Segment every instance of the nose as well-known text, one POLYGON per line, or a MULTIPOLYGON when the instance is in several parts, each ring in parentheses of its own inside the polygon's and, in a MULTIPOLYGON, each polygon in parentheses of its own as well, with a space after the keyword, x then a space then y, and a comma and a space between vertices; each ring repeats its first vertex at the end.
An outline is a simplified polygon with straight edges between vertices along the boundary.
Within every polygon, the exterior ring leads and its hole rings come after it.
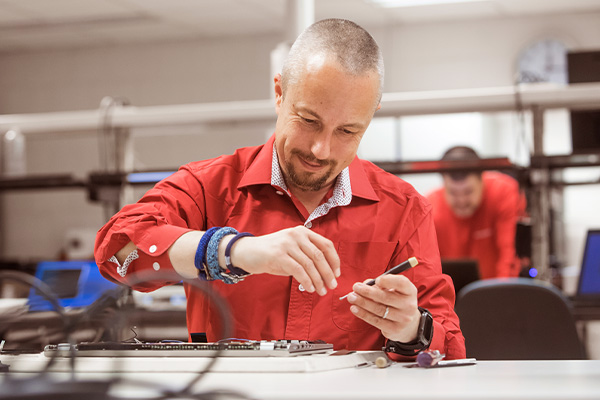
POLYGON ((317 159, 321 160, 325 160, 329 158, 331 150, 331 146, 332 134, 321 131, 315 134, 311 148, 312 153, 317 159))

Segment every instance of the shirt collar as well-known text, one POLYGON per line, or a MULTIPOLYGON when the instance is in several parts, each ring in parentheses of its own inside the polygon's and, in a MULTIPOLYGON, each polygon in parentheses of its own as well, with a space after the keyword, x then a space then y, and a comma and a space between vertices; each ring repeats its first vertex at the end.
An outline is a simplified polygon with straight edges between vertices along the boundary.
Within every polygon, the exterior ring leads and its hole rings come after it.
MULTIPOLYGON (((274 133, 261 149, 245 173, 238 185, 238 189, 248 186, 255 185, 268 184, 283 190, 287 191, 278 162, 275 147, 274 149, 275 135, 274 133), (278 175, 281 179, 276 179, 278 175)), ((375 192, 361 163, 359 158, 355 157, 350 166, 344 169, 336 181, 336 190, 351 189, 351 196, 355 196, 374 201, 379 201, 379 198, 375 192)))
POLYGON ((262 147, 242 177, 238 185, 238 189, 245 187, 254 185, 271 184, 271 171, 274 141, 275 135, 273 134, 269 140, 262 147))

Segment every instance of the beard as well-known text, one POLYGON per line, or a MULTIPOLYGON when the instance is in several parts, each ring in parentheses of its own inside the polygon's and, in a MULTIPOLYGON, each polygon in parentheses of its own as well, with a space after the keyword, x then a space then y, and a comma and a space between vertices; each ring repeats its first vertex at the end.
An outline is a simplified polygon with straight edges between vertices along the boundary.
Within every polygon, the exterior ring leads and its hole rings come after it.
POLYGON ((319 160, 311 154, 305 154, 296 148, 291 151, 291 156, 295 156, 310 163, 317 164, 329 167, 323 174, 319 176, 312 172, 302 171, 297 170, 288 158, 285 163, 288 183, 304 191, 319 191, 329 182, 332 177, 334 169, 337 164, 335 161, 329 160, 319 160))

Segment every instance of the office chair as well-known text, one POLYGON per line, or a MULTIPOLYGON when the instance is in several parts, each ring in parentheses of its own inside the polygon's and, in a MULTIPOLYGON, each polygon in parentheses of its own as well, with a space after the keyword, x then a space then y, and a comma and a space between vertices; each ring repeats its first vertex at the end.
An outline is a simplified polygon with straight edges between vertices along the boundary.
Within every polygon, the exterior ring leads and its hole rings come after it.
POLYGON ((459 317, 462 331, 465 337, 467 356, 483 360, 523 360, 586 359, 586 352, 579 338, 575 323, 569 304, 563 294, 551 284, 527 278, 501 278, 474 282, 464 287, 457 299, 455 310, 459 317))

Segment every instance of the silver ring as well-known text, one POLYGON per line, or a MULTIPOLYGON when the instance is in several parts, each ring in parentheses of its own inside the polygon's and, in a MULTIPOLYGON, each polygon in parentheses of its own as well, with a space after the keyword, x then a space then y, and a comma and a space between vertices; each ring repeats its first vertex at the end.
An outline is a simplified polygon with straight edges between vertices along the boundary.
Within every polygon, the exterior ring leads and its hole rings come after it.
POLYGON ((389 306, 386 306, 385 312, 384 313, 382 317, 382 319, 386 319, 387 315, 388 317, 389 311, 389 306))

